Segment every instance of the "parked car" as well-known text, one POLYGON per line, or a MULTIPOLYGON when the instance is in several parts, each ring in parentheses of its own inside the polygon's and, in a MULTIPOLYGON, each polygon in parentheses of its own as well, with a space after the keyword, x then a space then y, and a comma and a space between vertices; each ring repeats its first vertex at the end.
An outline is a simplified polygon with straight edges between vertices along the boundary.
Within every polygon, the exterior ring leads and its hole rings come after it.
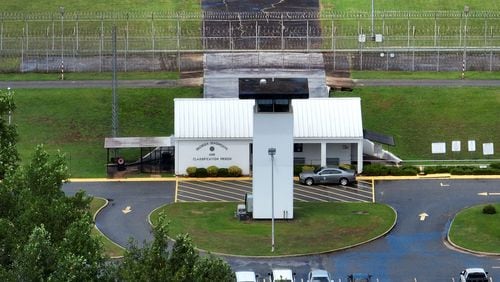
POLYGON ((461 272, 460 275, 460 281, 463 282, 488 282, 488 272, 487 272, 482 268, 467 268, 461 272))
POLYGON ((295 282, 295 276, 296 274, 290 269, 273 269, 271 273, 269 273, 270 279, 271 282, 295 282))
POLYGON ((309 272, 307 282, 330 282, 331 280, 329 273, 325 270, 320 269, 316 269, 309 272))
POLYGON ((310 172, 304 172, 299 174, 299 179, 300 183, 308 185, 318 184, 337 183, 344 186, 356 181, 356 176, 355 171, 351 170, 346 170, 336 167, 322 167, 310 172))
POLYGON ((371 279, 372 276, 370 274, 362 273, 354 273, 349 275, 347 281, 350 282, 369 282, 373 281, 371 279))
POLYGON ((254 271, 236 271, 235 274, 236 278, 236 282, 256 282, 258 277, 258 275, 256 275, 254 271))

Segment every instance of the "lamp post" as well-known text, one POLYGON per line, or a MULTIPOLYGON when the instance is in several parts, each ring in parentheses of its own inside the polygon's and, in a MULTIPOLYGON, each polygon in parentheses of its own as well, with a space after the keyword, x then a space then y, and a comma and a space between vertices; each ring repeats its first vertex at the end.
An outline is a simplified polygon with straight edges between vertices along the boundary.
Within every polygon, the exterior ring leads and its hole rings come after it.
POLYGON ((60 6, 61 20, 61 80, 64 80, 64 7, 62 6, 60 6))
POLYGON ((371 33, 372 33, 371 35, 373 40, 375 39, 375 35, 374 22, 374 0, 371 0, 371 33))
POLYGON ((462 74, 461 79, 465 79, 466 63, 466 57, 467 39, 467 24, 469 8, 466 4, 464 7, 465 24, 464 27, 464 44, 463 53, 462 70, 462 74))
MULTIPOLYGON (((9 106, 8 121, 8 125, 11 125, 12 119, 12 111, 10 105, 9 106)), ((13 93, 11 92, 11 88, 9 87, 7 88, 8 92, 7 93, 9 97, 12 97, 13 93)))
POLYGON ((272 245, 271 252, 274 252, 275 241, 274 230, 274 156, 276 153, 276 148, 268 148, 268 153, 271 157, 271 202, 272 214, 271 212, 272 220, 272 245))

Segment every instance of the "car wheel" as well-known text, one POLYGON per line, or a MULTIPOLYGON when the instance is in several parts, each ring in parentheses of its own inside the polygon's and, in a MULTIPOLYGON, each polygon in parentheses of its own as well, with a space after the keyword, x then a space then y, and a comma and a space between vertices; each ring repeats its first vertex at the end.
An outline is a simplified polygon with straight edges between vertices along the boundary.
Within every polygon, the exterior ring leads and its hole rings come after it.
POLYGON ((309 186, 310 186, 314 184, 314 182, 312 178, 308 178, 305 180, 305 184, 309 186))
POLYGON ((345 178, 341 178, 339 182, 340 182, 340 185, 345 186, 350 182, 345 178))

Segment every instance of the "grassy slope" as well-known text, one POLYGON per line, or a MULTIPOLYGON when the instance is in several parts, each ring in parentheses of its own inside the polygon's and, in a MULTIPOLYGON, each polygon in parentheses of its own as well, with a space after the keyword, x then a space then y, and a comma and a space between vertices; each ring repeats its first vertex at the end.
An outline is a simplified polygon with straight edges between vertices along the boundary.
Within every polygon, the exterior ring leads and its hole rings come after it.
POLYGON ((449 235, 452 242, 466 248, 479 251, 500 253, 500 226, 498 223, 500 220, 500 204, 495 204, 497 213, 493 215, 487 215, 482 213, 482 209, 484 205, 475 206, 464 210, 457 214, 450 228, 450 233, 449 235))
MULTIPOLYGON (((378 204, 356 203, 302 203, 296 202, 293 221, 277 221, 275 226, 276 248, 274 255, 306 253, 331 250, 362 242, 386 232, 394 222, 395 216, 393 210, 384 205, 378 204), (315 242, 310 245, 306 242, 315 242)), ((180 233, 189 233, 197 247, 215 252, 249 255, 273 255, 270 251, 270 221, 238 221, 234 216, 235 203, 179 203, 166 206, 152 214, 152 222, 156 223, 159 212, 164 211, 171 220, 170 228, 172 237, 180 233), (219 240, 212 240, 215 236, 219 240)))
MULTIPOLYGON (((498 120, 500 113, 500 88, 450 88, 369 87, 365 88, 358 88, 351 92, 334 93, 336 97, 357 96, 362 98, 363 128, 395 136, 396 146, 388 149, 405 159, 431 159, 438 158, 450 159, 483 158, 481 143, 486 142, 498 143, 500 139, 500 124, 498 120), (448 151, 446 156, 436 156, 431 154, 431 142, 446 142, 448 151), (450 153, 450 145, 453 140, 462 140, 462 153, 450 153), (466 151, 466 140, 476 140, 477 152, 473 154, 466 151)), ((500 152, 500 146, 495 146, 495 153, 497 157, 500 152)))
MULTIPOLYGON (((470 0, 443 1, 441 0, 416 0, 412 1, 390 0, 374 1, 375 9, 381 11, 381 10, 390 11, 406 11, 410 10, 417 11, 453 10, 462 11, 465 5, 469 6, 471 10, 478 10, 483 11, 496 10, 500 9, 500 2, 496 1, 470 0)), ((333 9, 337 11, 354 11, 363 10, 361 11, 371 10, 371 1, 335 0, 321 0, 322 9, 333 9)))
POLYGON ((192 11, 199 11, 200 8, 199 1, 193 0, 184 1, 174 0, 157 0, 153 1, 147 0, 129 0, 93 1, 63 0, 17 0, 15 1, 0 1, 0 11, 23 12, 53 12, 59 15, 59 7, 64 6, 66 12, 104 12, 117 11, 140 12, 192 11))
MULTIPOLYGON (((0 73, 0 81, 57 81, 61 79, 61 74, 56 72, 52 73, 36 73, 32 72, 30 73, 0 73)), ((120 72, 116 75, 118 80, 156 80, 179 79, 179 73, 175 72, 166 72, 162 71, 160 72, 120 72)), ((65 80, 112 80, 112 72, 83 72, 79 73, 73 72, 67 72, 63 75, 65 80)))
MULTIPOLYGON (((67 154, 71 175, 80 177, 105 176, 106 151, 103 147, 104 137, 111 136, 111 90, 101 89, 45 89, 41 90, 23 89, 18 89, 14 95, 17 108, 14 114, 14 122, 18 126, 19 139, 18 146, 22 159, 27 160, 37 144, 43 143, 49 151, 58 149, 67 154)), ((201 97, 199 88, 173 89, 118 89, 120 110, 119 117, 120 131, 119 136, 167 136, 173 133, 173 97, 201 97)))

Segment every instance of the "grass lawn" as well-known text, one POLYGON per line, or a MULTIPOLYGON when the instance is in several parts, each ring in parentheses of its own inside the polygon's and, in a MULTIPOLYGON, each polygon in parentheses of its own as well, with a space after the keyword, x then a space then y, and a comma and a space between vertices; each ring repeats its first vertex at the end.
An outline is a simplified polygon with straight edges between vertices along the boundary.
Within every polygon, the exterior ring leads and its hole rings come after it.
MULTIPOLYGON (((442 79, 449 80, 461 80, 461 72, 428 72, 420 71, 414 72, 392 71, 351 71, 351 77, 354 79, 414 79, 412 80, 425 79, 438 80, 442 79)), ((495 80, 500 79, 500 72, 489 72, 467 71, 465 76, 467 80, 495 80)))
POLYGON ((17 12, 52 12, 59 15, 59 7, 64 6, 66 12, 78 12, 82 13, 95 12, 113 12, 117 11, 136 12, 166 12, 187 11, 201 11, 200 2, 193 0, 182 1, 176 0, 157 0, 153 1, 139 0, 133 0, 89 1, 73 1, 57 0, 53 1, 49 0, 17 0, 15 1, 0 1, 0 11, 17 12))
MULTIPOLYGON (((34 149, 37 144, 44 144, 46 151, 53 152, 58 149, 65 153, 72 177, 101 177, 105 176, 106 151, 103 146, 105 137, 111 136, 111 89, 17 89, 14 95, 15 102, 17 107, 13 115, 13 121, 16 125, 19 136, 17 147, 23 161, 29 160, 34 149)), ((119 89, 119 136, 168 136, 173 134, 173 97, 201 97, 200 88, 169 88, 167 89, 119 89)), ((138 150, 134 156, 138 157, 138 150)))
MULTIPOLYGON (((471 10, 483 11, 500 10, 500 2, 496 1, 468 0, 445 1, 439 0, 418 0, 412 1, 390 0, 374 1, 374 8, 378 11, 433 11, 452 10, 463 11, 465 5, 469 6, 471 10)), ((320 0, 320 4, 323 9, 332 9, 335 11, 364 11, 371 10, 371 1, 335 0, 320 0)))
MULTIPOLYGON (((117 79, 122 80, 156 80, 179 79, 179 73, 175 72, 166 72, 163 71, 159 72, 117 72, 117 79)), ((60 80, 61 74, 59 73, 0 73, 0 81, 56 81, 60 80)), ((79 73, 69 72, 64 73, 64 80, 112 80, 112 72, 83 72, 79 73)))
MULTIPOLYGON (((396 215, 392 209, 386 205, 367 203, 310 203, 296 202, 294 212, 295 219, 288 221, 275 221, 275 255, 284 255, 319 252, 338 249, 369 240, 382 234, 390 229, 395 221, 396 215)), ((261 220, 239 221, 234 216, 236 203, 178 203, 168 205, 155 211, 150 217, 154 225, 160 212, 165 212, 167 217, 171 219, 170 230, 171 237, 184 233, 189 233, 197 247, 208 251, 242 255, 271 256, 271 220, 261 220)))
MULTIPOLYGON (((362 97, 363 128, 394 136, 396 146, 385 148, 402 158, 411 160, 434 159, 445 160, 486 158, 482 154, 482 143, 492 142, 498 144, 500 140, 500 124, 498 120, 500 113, 500 88, 468 88, 464 87, 450 88, 408 87, 365 87, 357 88, 352 92, 335 92, 333 97, 362 97), (443 155, 432 155, 431 150, 431 142, 447 142, 447 153, 443 155), (462 141, 462 152, 451 152, 450 143, 455 140, 462 141), (466 146, 468 140, 476 140, 477 152, 468 152, 466 146)), ((500 146, 495 146, 495 155, 500 154, 500 146)))
MULTIPOLYGON (((124 256, 124 249, 112 241, 107 237, 99 230, 95 226, 92 232, 92 234, 99 237, 103 245, 105 253, 110 257, 124 256)), ((106 204, 106 200, 98 197, 94 197, 90 205, 90 211, 93 216, 95 216, 98 210, 106 204)))
POLYGON ((460 246, 471 250, 485 252, 496 253, 500 253, 500 225, 497 223, 500 222, 500 203, 493 204, 498 212, 492 215, 488 214, 483 214, 482 210, 485 205, 479 205, 463 210, 456 215, 450 227, 449 237, 452 242, 460 246))

